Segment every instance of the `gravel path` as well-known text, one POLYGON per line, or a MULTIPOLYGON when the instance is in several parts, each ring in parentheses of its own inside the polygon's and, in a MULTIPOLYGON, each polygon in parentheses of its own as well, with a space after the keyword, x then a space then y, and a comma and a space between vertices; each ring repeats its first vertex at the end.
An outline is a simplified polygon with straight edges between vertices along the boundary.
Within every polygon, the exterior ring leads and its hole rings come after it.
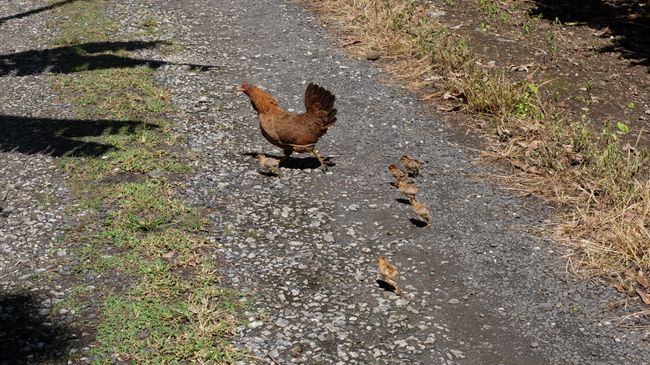
POLYGON ((63 232, 69 227, 70 217, 67 211, 73 204, 61 173, 57 168, 58 156, 76 145, 56 136, 64 127, 62 120, 67 119, 66 108, 57 102, 47 77, 29 67, 48 63, 43 59, 38 59, 38 50, 47 49, 51 35, 43 31, 49 19, 46 12, 36 12, 28 16, 14 17, 26 10, 48 6, 48 1, 8 1, 0 6, 0 267, 0 364, 23 364, 22 359, 27 359, 27 364, 39 361, 58 361, 74 347, 74 338, 82 335, 71 327, 72 318, 70 313, 52 313, 53 305, 64 300, 68 292, 65 282, 61 281, 59 274, 70 271, 67 264, 69 243, 61 240, 63 232), (25 58, 24 54, 31 54, 32 58, 25 58))
MULTIPOLYGON (((458 363, 463 364, 648 364, 647 334, 619 329, 598 306, 616 299, 615 292, 591 283, 568 281, 554 244, 529 235, 522 226, 544 220, 544 208, 467 177, 478 172, 473 156, 458 149, 446 130, 409 95, 376 81, 379 71, 368 61, 351 60, 334 46, 334 40, 316 20, 295 4, 266 0, 202 0, 182 4, 172 1, 158 2, 177 27, 174 39, 185 47, 178 61, 219 65, 219 69, 205 74, 166 69, 161 79, 173 87, 180 110, 179 131, 189 134, 189 146, 198 154, 197 171, 189 185, 188 196, 198 204, 209 206, 227 265, 226 281, 252 298, 247 325, 241 328, 235 342, 262 357, 269 355, 281 363, 402 364, 458 363), (336 93, 339 120, 319 145, 321 152, 334 156, 335 166, 326 175, 312 169, 287 168, 279 179, 259 174, 252 152, 278 153, 259 133, 257 119, 247 99, 233 90, 243 80, 264 86, 286 107, 300 110, 305 84, 313 80, 336 93), (432 228, 420 229, 409 223, 410 208, 396 201, 398 194, 390 188, 386 167, 406 152, 428 161, 418 181, 423 199, 432 207, 432 228), (378 287, 375 259, 384 254, 401 270, 405 295, 399 297, 378 287)), ((292 167, 313 166, 315 161, 303 155, 292 167)))
MULTIPOLYGON (((614 291, 592 283, 567 279, 557 246, 528 234, 525 226, 543 221, 547 212, 535 202, 519 199, 467 175, 486 172, 446 127, 426 112, 413 96, 376 81, 381 72, 369 61, 351 60, 335 47, 335 40, 323 26, 296 4, 275 0, 192 0, 131 0, 118 5, 123 24, 152 15, 162 19, 160 40, 173 40, 179 49, 173 54, 156 54, 156 50, 141 51, 141 56, 170 62, 215 65, 210 71, 202 72, 171 64, 160 69, 159 81, 172 89, 178 110, 176 132, 188 135, 188 147, 198 156, 195 174, 188 179, 185 196, 196 205, 208 207, 222 252, 221 263, 225 283, 247 294, 250 305, 234 343, 261 358, 271 357, 281 364, 648 364, 650 357, 647 333, 615 326, 614 314, 598 308, 619 298, 614 291), (317 161, 305 155, 297 156, 279 179, 260 174, 252 153, 280 153, 261 136, 255 115, 247 99, 234 90, 244 80, 266 87, 285 107, 300 110, 305 85, 312 80, 336 93, 339 120, 318 145, 336 164, 326 175, 313 168, 317 161), (387 166, 405 153, 428 161, 418 182, 422 199, 432 208, 432 227, 421 229, 408 222, 413 216, 408 206, 397 201, 398 193, 388 185, 387 166), (379 288, 375 259, 383 254, 401 270, 402 297, 379 288)), ((13 152, 0 148, 0 185, 10 192, 0 215, 0 283, 4 292, 15 291, 21 276, 47 266, 66 244, 55 241, 66 204, 66 190, 53 166, 56 160, 46 155, 13 152), (49 193, 48 205, 40 206, 30 189, 49 193), (49 222, 39 226, 28 222, 49 222)), ((39 103, 18 98, 30 77, 3 76, 0 98, 1 114, 63 118, 52 109, 36 107, 41 104, 55 105, 46 87, 34 87, 39 103)), ((13 39, 20 45, 9 46, 0 31, 0 46, 4 53, 40 47, 26 39, 13 39)), ((20 30, 22 19, 3 23, 1 30, 20 30)), ((20 10, 2 6, 2 11, 10 15, 20 10)))

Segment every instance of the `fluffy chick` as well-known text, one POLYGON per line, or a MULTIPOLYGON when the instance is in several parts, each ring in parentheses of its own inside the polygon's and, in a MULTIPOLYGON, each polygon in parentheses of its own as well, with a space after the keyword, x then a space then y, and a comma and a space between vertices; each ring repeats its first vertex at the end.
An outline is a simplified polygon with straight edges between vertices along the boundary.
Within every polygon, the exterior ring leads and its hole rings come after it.
POLYGON ((280 160, 273 158, 267 157, 261 154, 256 156, 256 158, 258 161, 261 167, 265 168, 275 175, 278 176, 280 175, 280 170, 279 166, 280 160))
POLYGON ((399 272, 395 266, 390 264, 384 256, 380 256, 377 260, 378 268, 379 273, 382 275, 384 281, 389 284, 395 288, 395 292, 397 295, 401 295, 401 289, 397 285, 396 280, 399 274, 399 272))
POLYGON ((399 189, 400 193, 401 192, 410 199, 414 198, 418 191, 418 189, 416 185, 402 180, 397 182, 395 186, 399 189))
POLYGON ((395 164, 391 164, 388 168, 392 176, 398 181, 402 181, 406 179, 407 175, 408 174, 401 169, 395 164))
POLYGON ((422 162, 414 158, 405 155, 401 157, 400 158, 400 162, 401 161, 404 167, 408 172, 409 175, 413 176, 417 176, 419 173, 420 167, 421 169, 422 162))
POLYGON ((430 217, 430 212, 428 208, 422 203, 417 200, 416 198, 412 198, 411 200, 410 198, 410 203, 413 210, 420 219, 427 224, 427 227, 429 225, 430 217))

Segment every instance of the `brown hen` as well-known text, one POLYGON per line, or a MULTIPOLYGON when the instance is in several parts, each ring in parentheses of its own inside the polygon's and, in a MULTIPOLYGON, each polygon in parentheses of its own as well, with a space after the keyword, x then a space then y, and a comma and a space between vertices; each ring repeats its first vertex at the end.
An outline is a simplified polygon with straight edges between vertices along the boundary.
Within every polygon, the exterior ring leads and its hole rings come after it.
POLYGON ((244 82, 238 90, 244 92, 250 99, 252 106, 258 114, 260 122, 260 128, 263 135, 267 140, 284 151, 284 162, 293 152, 300 153, 312 153, 319 160, 321 169, 326 170, 327 168, 325 161, 314 147, 318 141, 336 121, 337 110, 334 108, 335 96, 324 88, 311 83, 307 86, 304 97, 305 113, 295 114, 282 109, 270 94, 254 85, 250 85, 244 82))

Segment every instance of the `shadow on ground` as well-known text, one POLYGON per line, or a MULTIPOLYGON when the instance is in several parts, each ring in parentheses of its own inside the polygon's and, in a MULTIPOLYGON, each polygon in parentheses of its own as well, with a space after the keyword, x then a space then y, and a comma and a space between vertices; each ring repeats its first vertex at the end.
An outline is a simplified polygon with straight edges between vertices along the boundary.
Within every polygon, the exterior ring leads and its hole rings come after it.
POLYGON ((133 133, 138 128, 145 127, 151 129, 158 128, 158 126, 138 121, 96 120, 76 120, 26 117, 18 116, 0 116, 0 151, 5 152, 13 151, 28 154, 46 154, 54 156, 99 156, 113 149, 114 146, 91 141, 84 141, 83 138, 104 135, 123 133, 133 133))
POLYGON ((71 3, 78 1, 79 0, 62 0, 64 1, 59 1, 46 6, 34 9, 13 15, 0 18, 0 25, 9 20, 16 19, 24 18, 29 16, 54 9, 65 5, 71 3))
POLYGON ((19 76, 33 75, 48 72, 65 74, 83 71, 117 68, 130 68, 144 66, 156 69, 164 65, 178 65, 187 66, 194 70, 205 71, 218 67, 214 66, 185 63, 174 63, 157 60, 140 59, 112 54, 121 51, 132 51, 155 48, 169 43, 161 41, 125 41, 123 42, 93 42, 70 46, 64 46, 50 49, 34 50, 0 55, 0 76, 12 75, 19 76))
POLYGON ((0 365, 13 365, 51 363, 65 363, 64 357, 67 351, 72 333, 70 329, 56 324, 46 315, 39 313, 39 301, 32 293, 0 293, 0 365))
MULTIPOLYGON (((316 157, 292 157, 282 162, 280 166, 284 168, 305 170, 306 169, 316 169, 320 168, 320 163, 316 157)), ((262 153, 258 153, 248 152, 246 153, 242 153, 242 155, 249 156, 254 158, 260 154, 266 157, 280 160, 285 156, 262 153)), ((336 164, 331 161, 331 157, 324 157, 325 162, 328 167, 336 166, 336 164)))
POLYGON ((620 52, 624 58, 631 60, 632 64, 650 66, 650 3, 646 1, 632 0, 582 0, 578 1, 546 0, 536 0, 532 15, 540 15, 544 18, 553 21, 557 19, 563 23, 577 22, 597 29, 609 31, 602 36, 613 36, 613 45, 602 48, 600 52, 620 52))

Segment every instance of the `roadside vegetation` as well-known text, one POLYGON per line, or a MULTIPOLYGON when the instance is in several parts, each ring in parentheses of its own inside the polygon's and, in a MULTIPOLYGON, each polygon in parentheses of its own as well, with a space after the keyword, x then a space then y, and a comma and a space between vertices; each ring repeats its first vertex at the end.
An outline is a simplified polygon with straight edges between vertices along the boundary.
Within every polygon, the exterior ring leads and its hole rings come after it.
MULTIPOLYGON (((95 338, 91 343, 91 359, 94 364, 132 363, 136 364, 231 363, 241 356, 227 340, 238 320, 239 295, 221 286, 214 255, 215 245, 206 235, 209 224, 202 210, 188 205, 176 191, 182 187, 183 175, 190 172, 190 156, 181 148, 181 138, 173 133, 168 115, 173 113, 169 91, 154 82, 155 70, 145 65, 97 68, 81 65, 75 72, 55 76, 53 86, 60 98, 73 106, 79 118, 104 121, 108 133, 86 138, 82 141, 107 146, 107 151, 98 156, 82 156, 72 153, 60 162, 85 217, 66 238, 80 243, 76 253, 76 280, 87 285, 88 279, 97 289, 93 292, 77 290, 71 300, 60 306, 93 308, 98 311, 95 338)), ((136 41, 139 33, 115 39, 120 26, 105 14, 110 1, 76 1, 57 8, 57 17, 63 20, 51 26, 58 34, 54 46, 69 46, 76 50, 69 55, 71 63, 86 52, 85 45, 92 42, 136 41)), ((132 51, 118 46, 102 52, 109 56, 132 57, 132 51)), ((142 25, 148 35, 155 34, 156 20, 152 19, 142 25)))
MULTIPOLYGON (((549 82, 535 79, 534 73, 515 73, 485 61, 474 49, 476 45, 442 24, 429 14, 426 2, 411 0, 325 0, 307 2, 311 8, 340 33, 346 48, 352 53, 364 57, 371 52, 381 52, 384 61, 380 64, 405 85, 420 92, 423 100, 433 100, 438 111, 447 112, 458 110, 465 113, 468 126, 486 137, 483 154, 486 158, 508 162, 512 167, 511 174, 495 177, 510 188, 525 194, 533 194, 558 207, 558 214, 551 229, 558 241, 568 246, 566 258, 570 271, 584 277, 612 279, 617 288, 650 304, 650 290, 646 277, 650 269, 650 162, 648 154, 638 143, 630 126, 622 121, 602 121, 603 129, 596 129, 583 118, 575 118, 564 109, 559 101, 543 96, 542 90, 549 82)), ((546 31, 536 30, 540 20, 532 16, 517 17, 502 1, 478 0, 474 3, 482 15, 481 29, 488 29, 502 22, 518 22, 524 35, 537 31, 546 39, 546 55, 551 58, 557 50, 557 40, 552 23, 546 31)), ((446 6, 455 6, 455 0, 448 0, 446 6)))

